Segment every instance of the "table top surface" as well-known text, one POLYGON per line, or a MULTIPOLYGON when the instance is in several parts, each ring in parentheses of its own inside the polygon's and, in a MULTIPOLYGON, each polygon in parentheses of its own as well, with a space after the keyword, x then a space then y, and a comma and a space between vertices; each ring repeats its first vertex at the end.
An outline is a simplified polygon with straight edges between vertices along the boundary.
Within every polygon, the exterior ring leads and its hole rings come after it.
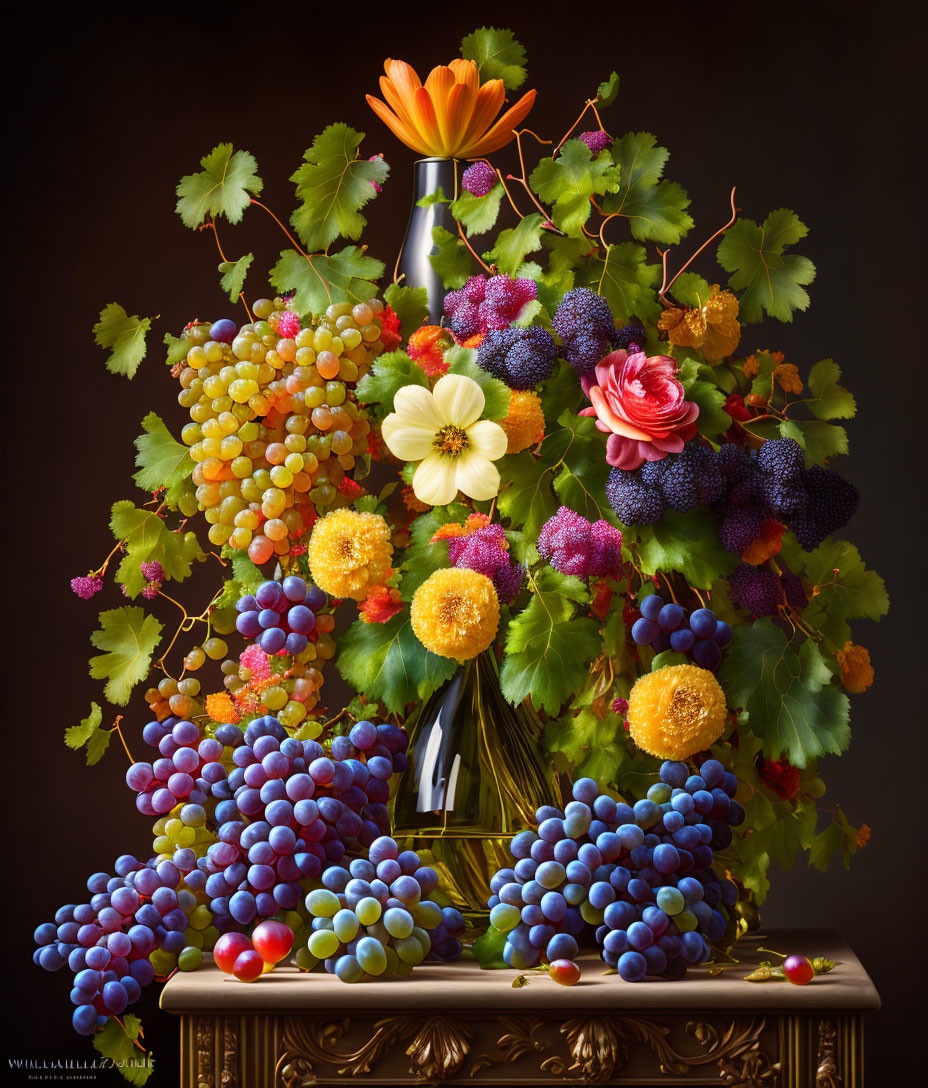
POLYGON ((528 1010, 567 1010, 599 1008, 616 1011, 712 1009, 752 1011, 865 1011, 880 1008, 879 995, 860 962, 838 933, 827 930, 769 930, 761 937, 744 939, 732 953, 742 962, 713 976, 707 967, 692 968, 682 981, 650 980, 635 984, 625 983, 591 951, 580 956, 581 982, 568 989, 557 984, 542 972, 521 972, 509 969, 485 970, 472 961, 421 964, 407 977, 382 978, 350 986, 319 970, 307 973, 282 965, 253 983, 242 983, 210 963, 193 972, 175 974, 161 992, 160 1007, 170 1012, 300 1012, 442 1010, 486 1010, 504 1014, 528 1010), (743 980, 759 961, 781 962, 778 957, 758 951, 758 947, 833 959, 837 968, 800 987, 785 981, 752 983, 743 980), (526 985, 514 988, 512 982, 520 974, 529 979, 526 985))

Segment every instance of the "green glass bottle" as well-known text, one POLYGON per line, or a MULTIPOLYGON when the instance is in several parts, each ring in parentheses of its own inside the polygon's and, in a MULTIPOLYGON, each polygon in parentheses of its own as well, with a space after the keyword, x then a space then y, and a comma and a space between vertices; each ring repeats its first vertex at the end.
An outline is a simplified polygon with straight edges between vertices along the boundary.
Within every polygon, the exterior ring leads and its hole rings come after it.
POLYGON ((411 714, 406 723, 409 738, 408 763, 399 780, 393 803, 394 836, 440 873, 448 901, 462 911, 473 927, 487 924, 489 881, 495 870, 513 863, 508 847, 512 836, 534 824, 534 811, 543 804, 558 804, 560 795, 551 763, 544 752, 541 720, 525 703, 513 708, 501 694, 497 662, 489 650, 464 665, 449 681, 411 714))

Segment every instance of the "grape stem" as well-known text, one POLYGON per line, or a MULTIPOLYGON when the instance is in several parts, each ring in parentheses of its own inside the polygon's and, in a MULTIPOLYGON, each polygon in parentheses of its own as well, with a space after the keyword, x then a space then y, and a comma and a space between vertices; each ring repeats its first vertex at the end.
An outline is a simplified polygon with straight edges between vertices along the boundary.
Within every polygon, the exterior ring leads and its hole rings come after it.
POLYGON ((122 744, 130 763, 132 765, 135 761, 129 749, 119 724, 123 717, 123 715, 117 715, 110 732, 116 731, 122 744))
POLYGON ((256 199, 251 198, 251 203, 263 209, 277 224, 288 238, 297 251, 306 259, 310 259, 309 255, 305 252, 289 231, 271 209, 256 199))
POLYGON ((605 130, 595 105, 599 100, 599 94, 592 99, 587 99, 583 108, 573 124, 555 148, 552 154, 552 157, 556 156, 558 152, 565 142, 569 139, 571 135, 585 115, 588 109, 592 109, 601 132, 605 130))
POLYGON ((521 140, 521 136, 523 131, 528 133, 536 139, 540 139, 530 130, 513 130, 516 140, 521 170, 522 171, 521 178, 514 175, 508 175, 509 180, 517 181, 522 185, 529 197, 543 216, 546 222, 551 222, 550 215, 541 204, 531 189, 526 176, 526 170, 521 140))
POLYGON ((738 210, 735 204, 736 187, 732 187, 730 201, 732 214, 728 222, 699 247, 668 282, 667 277, 668 272, 667 263, 667 258, 670 251, 670 247, 663 251, 657 250, 662 258, 662 267, 663 271, 662 284, 658 294, 661 303, 668 308, 673 308, 673 304, 667 300, 665 296, 678 278, 715 239, 720 236, 732 226, 736 220, 738 210))

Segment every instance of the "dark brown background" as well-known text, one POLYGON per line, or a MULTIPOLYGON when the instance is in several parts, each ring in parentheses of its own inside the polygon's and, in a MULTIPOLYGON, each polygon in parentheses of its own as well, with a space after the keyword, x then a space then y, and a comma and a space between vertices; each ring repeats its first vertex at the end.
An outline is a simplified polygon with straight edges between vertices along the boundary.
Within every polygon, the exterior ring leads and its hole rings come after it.
MULTIPOLYGON (((856 15, 846 4, 603 5, 583 16, 578 4, 543 13, 532 8, 332 5, 327 7, 188 3, 64 14, 34 4, 5 42, 7 233, 15 237, 5 347, 7 627, 4 822, 4 980, 12 1000, 10 1058, 86 1057, 90 1047, 71 1033, 65 973, 49 977, 29 962, 32 928, 64 901, 82 899, 82 880, 126 850, 144 855, 150 841, 122 780, 124 761, 117 746, 92 770, 60 741, 98 695, 85 670, 95 606, 121 602, 112 588, 88 605, 70 594, 67 579, 99 563, 108 548, 107 512, 114 498, 133 496, 131 442, 152 407, 176 426, 183 416, 156 347, 133 383, 107 374, 89 331, 101 307, 115 298, 131 313, 161 314, 169 329, 232 312, 219 293, 212 242, 183 228, 173 211, 173 186, 221 139, 254 152, 266 183, 265 199, 285 217, 291 208, 290 175, 316 131, 336 119, 368 131, 365 153, 383 151, 394 168, 366 236, 373 253, 391 262, 406 222, 412 157, 370 114, 362 93, 374 89, 384 55, 400 56, 422 69, 455 56, 460 36, 484 22, 511 24, 530 52, 529 83, 541 91, 530 124, 557 137, 613 66, 622 74, 622 90, 605 123, 615 131, 647 129, 673 150, 668 173, 690 191, 699 240, 724 222, 728 187, 737 182, 744 214, 757 218, 782 205, 795 209, 812 229, 801 248, 818 266, 811 311, 791 325, 749 329, 745 346, 780 348, 803 370, 826 354, 838 358, 860 405, 845 471, 861 487, 864 503, 849 533, 890 584, 894 609, 882 625, 857 628, 878 670, 876 687, 854 701, 854 740, 849 756, 825 762, 828 798, 873 828, 873 839, 848 871, 776 873, 764 915, 769 925, 836 926, 858 951, 884 997, 884 1010, 867 1024, 871 1084, 899 1084, 921 1046, 925 936, 924 789, 923 479, 924 391, 924 118, 916 112, 924 36, 892 3, 856 15)), ((255 208, 240 228, 222 230, 228 254, 256 250, 252 297, 281 240, 255 208)), ((140 1012, 161 1064, 153 1084, 172 1084, 177 1030, 148 994, 140 1012)), ((137 698, 126 722, 136 742, 146 713, 137 698)), ((202 608, 209 589, 183 586, 185 600, 202 608)))

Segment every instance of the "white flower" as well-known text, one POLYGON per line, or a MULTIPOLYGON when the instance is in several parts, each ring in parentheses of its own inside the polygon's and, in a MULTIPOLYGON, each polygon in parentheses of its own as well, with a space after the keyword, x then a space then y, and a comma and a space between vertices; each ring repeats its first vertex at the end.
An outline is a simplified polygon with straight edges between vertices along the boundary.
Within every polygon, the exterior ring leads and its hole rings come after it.
POLYGON ((485 406, 485 395, 477 381, 463 375, 447 374, 437 381, 432 391, 418 385, 406 385, 394 396, 394 411, 383 420, 382 435, 387 446, 396 457, 409 461, 421 461, 413 477, 413 491, 420 501, 433 506, 445 505, 453 501, 459 490, 474 499, 487 500, 497 495, 500 485, 500 474, 493 462, 506 453, 507 435, 497 423, 480 418, 485 406))

